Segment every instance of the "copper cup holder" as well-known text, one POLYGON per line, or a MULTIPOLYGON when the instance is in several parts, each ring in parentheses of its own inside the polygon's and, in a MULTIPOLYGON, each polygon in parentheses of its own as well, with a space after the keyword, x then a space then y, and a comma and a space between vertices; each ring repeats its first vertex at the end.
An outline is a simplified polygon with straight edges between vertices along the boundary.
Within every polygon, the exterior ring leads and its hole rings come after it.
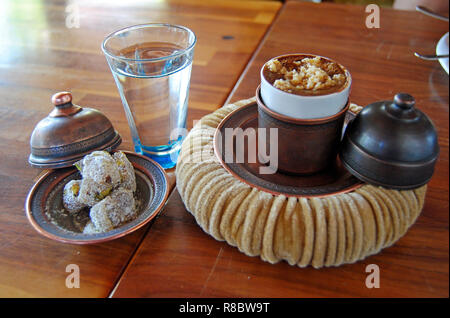
POLYGON ((290 174, 313 174, 321 171, 333 164, 336 160, 340 144, 345 117, 350 103, 348 102, 342 110, 336 114, 328 117, 313 119, 297 119, 285 116, 271 110, 263 103, 260 94, 260 87, 258 87, 256 93, 256 98, 258 106, 258 128, 266 129, 266 148, 270 154, 270 128, 276 128, 278 132, 278 169, 282 172, 290 174))

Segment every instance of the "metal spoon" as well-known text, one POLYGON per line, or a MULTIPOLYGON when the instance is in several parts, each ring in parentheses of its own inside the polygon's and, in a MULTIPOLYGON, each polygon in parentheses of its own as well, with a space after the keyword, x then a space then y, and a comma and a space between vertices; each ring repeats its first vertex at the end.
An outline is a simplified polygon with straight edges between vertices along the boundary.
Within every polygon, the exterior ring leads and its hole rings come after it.
POLYGON ((426 55, 420 54, 416 52, 414 54, 415 56, 425 60, 437 60, 443 58, 449 58, 449 54, 441 55, 426 55))
POLYGON ((416 10, 424 14, 432 17, 438 19, 448 22, 449 22, 449 18, 442 15, 438 14, 423 6, 418 5, 417 7, 416 5, 416 10))

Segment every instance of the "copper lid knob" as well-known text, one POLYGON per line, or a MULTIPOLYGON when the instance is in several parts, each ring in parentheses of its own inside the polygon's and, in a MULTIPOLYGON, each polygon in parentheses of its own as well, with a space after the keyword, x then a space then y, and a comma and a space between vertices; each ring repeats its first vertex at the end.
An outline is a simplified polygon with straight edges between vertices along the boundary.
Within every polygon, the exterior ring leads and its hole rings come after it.
POLYGON ((56 106, 65 105, 63 104, 71 103, 72 99, 72 96, 70 92, 60 92, 55 94, 54 94, 51 99, 52 103, 56 106))
POLYGON ((70 166, 87 154, 95 150, 111 150, 117 147, 121 141, 121 137, 114 129, 110 121, 100 111, 90 108, 83 108, 72 103, 72 96, 70 92, 60 92, 53 95, 51 99, 54 108, 48 116, 40 121, 36 126, 30 138, 31 153, 29 159, 29 163, 35 167, 46 168, 57 168, 70 166))
POLYGON ((415 106, 415 101, 414 97, 406 93, 399 93, 394 96, 394 104, 403 109, 410 109, 415 106))
POLYGON ((79 106, 75 105, 72 104, 72 96, 70 92, 61 92, 54 94, 51 99, 52 102, 55 107, 55 109, 48 115, 51 117, 58 117, 69 116, 78 112, 82 110, 83 109, 79 106))

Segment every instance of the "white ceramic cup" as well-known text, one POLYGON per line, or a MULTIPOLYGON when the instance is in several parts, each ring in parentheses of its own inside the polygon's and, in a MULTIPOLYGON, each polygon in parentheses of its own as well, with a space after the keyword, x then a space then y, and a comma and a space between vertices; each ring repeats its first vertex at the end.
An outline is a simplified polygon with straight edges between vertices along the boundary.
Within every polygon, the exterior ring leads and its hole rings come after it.
MULTIPOLYGON (((275 87, 267 81, 263 73, 266 62, 260 70, 261 81, 261 99, 267 107, 276 112, 283 115, 298 119, 310 119, 328 117, 338 113, 346 104, 348 100, 352 81, 351 76, 347 69, 340 64, 326 57, 321 57, 337 64, 344 70, 347 80, 343 88, 337 92, 324 95, 307 96, 289 93, 281 90, 275 87)), ((273 59, 277 59, 288 56, 299 56, 315 58, 317 55, 297 53, 295 54, 289 54, 278 56, 273 59)))

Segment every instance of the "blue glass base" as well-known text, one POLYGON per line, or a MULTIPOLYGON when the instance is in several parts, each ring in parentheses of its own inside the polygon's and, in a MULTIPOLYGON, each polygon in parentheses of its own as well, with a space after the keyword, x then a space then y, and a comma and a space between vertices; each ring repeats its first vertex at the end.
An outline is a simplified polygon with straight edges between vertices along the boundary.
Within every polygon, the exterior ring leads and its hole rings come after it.
POLYGON ((162 166, 161 167, 165 169, 169 169, 175 167, 176 165, 179 154, 180 153, 182 140, 178 140, 170 145, 158 146, 154 147, 144 146, 137 143, 135 145, 135 152, 146 156, 152 159, 162 166))

